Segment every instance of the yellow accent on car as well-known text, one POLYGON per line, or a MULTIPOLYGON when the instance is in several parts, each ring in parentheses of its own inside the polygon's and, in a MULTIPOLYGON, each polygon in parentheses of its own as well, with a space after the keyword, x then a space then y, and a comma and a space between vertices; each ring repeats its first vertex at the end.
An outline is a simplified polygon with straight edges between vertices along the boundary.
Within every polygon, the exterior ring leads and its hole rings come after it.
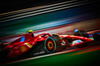
POLYGON ((59 36, 60 39, 63 39, 57 34, 53 34, 59 36))
POLYGON ((59 34, 55 34, 53 35, 57 35, 59 34))
POLYGON ((25 44, 30 48, 32 48, 32 45, 30 43, 26 42, 25 44))
POLYGON ((71 37, 75 37, 75 35, 71 35, 71 37))
POLYGON ((38 37, 41 38, 41 36, 38 37))
POLYGON ((33 32, 33 30, 28 30, 27 33, 29 32, 33 32))

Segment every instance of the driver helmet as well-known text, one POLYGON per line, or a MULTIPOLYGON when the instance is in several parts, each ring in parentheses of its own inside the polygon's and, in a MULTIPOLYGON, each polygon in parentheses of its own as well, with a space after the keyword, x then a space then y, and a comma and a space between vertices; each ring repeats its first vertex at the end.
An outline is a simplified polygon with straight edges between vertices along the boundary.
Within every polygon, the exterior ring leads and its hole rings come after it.
POLYGON ((27 31, 28 35, 30 35, 31 37, 35 37, 34 36, 33 32, 32 34, 33 30, 29 30, 27 31))
POLYGON ((32 33, 33 31, 34 30, 29 30, 25 33, 32 33))

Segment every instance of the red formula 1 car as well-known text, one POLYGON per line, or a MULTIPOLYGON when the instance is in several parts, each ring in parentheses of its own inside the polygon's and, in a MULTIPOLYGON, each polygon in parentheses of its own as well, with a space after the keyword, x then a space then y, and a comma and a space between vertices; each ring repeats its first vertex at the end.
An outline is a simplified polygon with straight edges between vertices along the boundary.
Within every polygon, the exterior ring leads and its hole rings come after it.
POLYGON ((76 47, 81 47, 86 46, 87 43, 93 41, 92 39, 80 36, 70 35, 54 35, 46 39, 46 40, 44 44, 46 50, 50 53, 57 51, 60 51, 67 48, 67 47, 78 46, 76 47))
POLYGON ((84 47, 88 45, 86 44, 88 44, 95 40, 96 42, 96 40, 100 40, 100 30, 98 30, 87 32, 83 30, 80 30, 76 29, 74 35, 52 35, 52 36, 47 38, 45 41, 44 45, 46 50, 50 53, 57 51, 61 51, 62 49, 66 49, 65 48, 74 46, 79 47, 84 47))
POLYGON ((87 43, 93 41, 92 39, 85 37, 81 36, 69 35, 60 35, 54 34, 52 35, 48 33, 43 33, 35 36, 30 33, 30 34, 23 36, 20 38, 7 45, 7 43, 5 43, 5 46, 1 47, 0 52, 1 58, 7 57, 8 58, 13 58, 23 56, 33 56, 42 54, 47 53, 52 53, 56 51, 61 51, 62 49, 66 49, 67 47, 78 46, 76 47, 81 47, 86 46, 87 43))
MULTIPOLYGON (((52 35, 48 33, 44 33, 34 36, 33 37, 32 33, 28 34, 27 34, 16 40, 7 45, 6 43, 6 47, 4 42, 4 45, 1 46, 2 48, 0 54, 1 55, 3 55, 0 57, 5 56, 9 58, 13 58, 18 57, 23 54, 25 53, 25 55, 29 55, 32 56, 33 54, 34 53, 39 51, 37 50, 42 51, 41 49, 41 45, 44 45, 43 44, 43 43, 48 37, 52 36, 52 35), (39 50, 34 49, 36 48, 39 50), (3 46, 4 47, 2 47, 2 46, 3 46), (27 52, 27 53, 26 54, 26 52, 27 52)), ((42 52, 39 54, 43 53, 45 52, 42 52)), ((43 47, 44 46, 42 46, 42 47, 43 47)), ((37 55, 37 54, 36 53, 36 55, 37 55)))

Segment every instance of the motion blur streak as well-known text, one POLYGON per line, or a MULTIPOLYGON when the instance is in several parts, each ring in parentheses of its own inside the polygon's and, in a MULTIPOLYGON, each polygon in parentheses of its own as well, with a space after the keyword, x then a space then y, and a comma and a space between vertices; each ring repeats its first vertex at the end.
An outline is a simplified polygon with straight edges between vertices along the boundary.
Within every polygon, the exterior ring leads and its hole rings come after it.
POLYGON ((44 8, 55 6, 68 3, 76 1, 77 0, 73 0, 69 1, 58 3, 50 5, 44 6, 40 6, 29 8, 24 9, 15 11, 4 13, 0 14, 1 15, 5 15, 12 14, 16 14, 22 12, 31 11, 44 8))
POLYGON ((1 21, 2 19, 3 21, 0 22, 4 22, 18 19, 22 18, 31 17, 29 16, 34 16, 42 14, 51 12, 60 10, 68 8, 72 8, 73 7, 83 5, 88 3, 75 2, 77 3, 67 4, 54 7, 50 8, 52 7, 44 9, 31 12, 19 14, 17 15, 7 17, 0 19, 1 21), (7 19, 9 20, 5 20, 3 19, 7 19), (7 18, 12 18, 10 19, 7 18), (81 4, 80 5, 80 3, 81 3, 81 4), (69 5, 69 6, 68 7, 68 5, 69 5))
POLYGON ((94 48, 87 50, 80 52, 70 55, 71 56, 81 54, 90 52, 100 50, 100 47, 96 48, 94 48))
POLYGON ((80 20, 81 19, 82 20, 83 19, 84 20, 89 18, 82 18, 85 16, 80 16, 78 17, 67 19, 62 20, 58 21, 50 22, 38 25, 26 28, 22 29, 20 29, 16 32, 19 34, 24 32, 22 31, 25 31, 33 29, 34 31, 48 28, 59 26, 63 25, 68 24, 74 23, 80 20), (41 27, 41 28, 40 29, 40 27, 41 27))
MULTIPOLYGON (((44 33, 44 32, 48 32, 48 33, 54 34, 57 33, 57 34, 73 34, 73 33, 75 29, 79 28, 78 29, 81 29, 86 31, 93 30, 93 29, 99 29, 100 28, 99 25, 100 25, 100 22, 99 21, 100 21, 100 18, 97 18, 97 19, 91 19, 91 20, 82 21, 82 22, 76 22, 76 23, 72 23, 72 24, 65 24, 65 25, 57 26, 57 27, 47 28, 47 29, 42 29, 42 30, 34 31, 34 33, 36 36, 37 34, 44 33)), ((10 34, 13 34, 13 33, 20 34, 23 33, 25 31, 25 32, 30 29, 36 30, 34 29, 35 26, 34 27, 29 27, 30 28, 20 29, 20 30, 17 30, 17 32, 14 31, 11 33, 10 34)), ((14 38, 16 38, 16 37, 13 37, 11 39, 8 37, 8 38, 5 37, 4 40, 6 41, 7 40, 8 41, 8 39, 10 39, 10 41, 9 42, 13 41, 14 38), (12 40, 11 39, 12 39, 12 40)), ((36 29, 40 29, 44 27, 36 28, 36 29)), ((3 38, 0 38, 0 39, 3 39, 3 38)), ((17 37, 19 37, 17 36, 17 37)), ((73 20, 72 21, 73 21, 73 20)), ((54 23, 55 23, 55 22, 54 23)), ((58 23, 59 23, 59 22, 58 23)), ((52 24, 52 23, 51 24, 52 24)), ((37 27, 37 26, 36 26, 37 27)), ((48 27, 48 26, 47 26, 48 27)), ((22 34, 23 35, 23 34, 22 34)))

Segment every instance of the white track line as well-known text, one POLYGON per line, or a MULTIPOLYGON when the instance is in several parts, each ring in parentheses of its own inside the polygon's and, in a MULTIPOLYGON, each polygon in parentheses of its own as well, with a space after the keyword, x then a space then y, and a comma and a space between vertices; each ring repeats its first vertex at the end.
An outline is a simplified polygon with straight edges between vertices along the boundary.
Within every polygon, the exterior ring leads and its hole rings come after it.
POLYGON ((73 7, 78 6, 85 4, 88 4, 86 3, 82 3, 84 4, 72 5, 74 6, 65 7, 61 8, 63 7, 56 9, 47 11, 35 13, 36 14, 32 14, 26 15, 28 14, 24 15, 23 13, 24 16, 14 18, 2 21, 0 22, 4 22, 14 20, 24 18, 32 16, 34 16, 42 14, 51 12, 64 9, 73 7))
POLYGON ((1 20, 11 18, 21 16, 29 14, 38 13, 36 12, 46 11, 47 10, 60 8, 69 6, 75 4, 80 3, 82 2, 78 2, 74 3, 71 3, 63 5, 61 5, 54 7, 55 6, 43 9, 30 12, 20 14, 12 16, 11 16, 4 18, 0 19, 1 20))
POLYGON ((12 14, 16 13, 14 14, 22 12, 30 11, 34 10, 39 9, 50 7, 59 5, 72 2, 77 1, 75 0, 70 0, 72 1, 67 1, 63 2, 50 5, 45 6, 47 5, 44 6, 40 6, 28 8, 20 10, 9 12, 0 14, 1 15, 5 15, 12 14))

